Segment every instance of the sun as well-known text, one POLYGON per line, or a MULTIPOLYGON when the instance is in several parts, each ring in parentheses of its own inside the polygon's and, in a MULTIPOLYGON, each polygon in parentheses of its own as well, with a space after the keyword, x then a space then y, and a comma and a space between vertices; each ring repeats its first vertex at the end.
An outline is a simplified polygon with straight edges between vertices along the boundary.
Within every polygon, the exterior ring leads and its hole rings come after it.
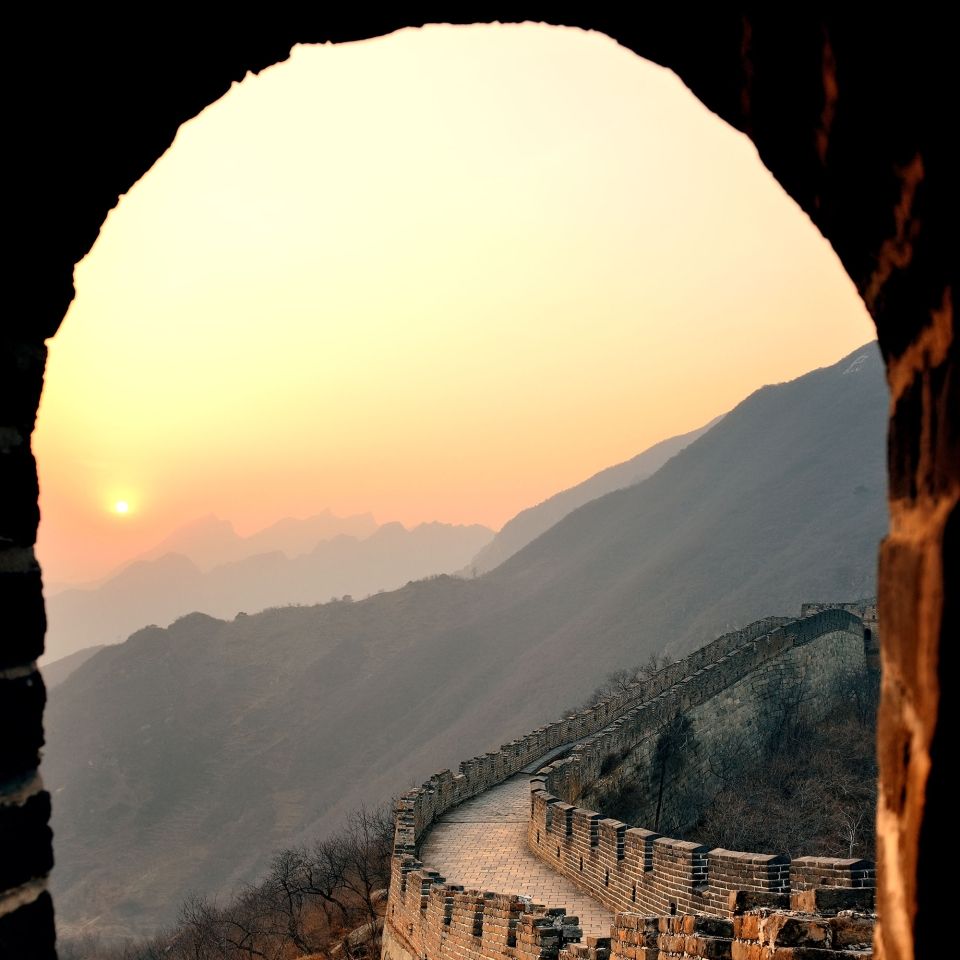
POLYGON ((127 500, 117 500, 113 507, 114 512, 120 515, 124 515, 128 513, 130 508, 127 500))

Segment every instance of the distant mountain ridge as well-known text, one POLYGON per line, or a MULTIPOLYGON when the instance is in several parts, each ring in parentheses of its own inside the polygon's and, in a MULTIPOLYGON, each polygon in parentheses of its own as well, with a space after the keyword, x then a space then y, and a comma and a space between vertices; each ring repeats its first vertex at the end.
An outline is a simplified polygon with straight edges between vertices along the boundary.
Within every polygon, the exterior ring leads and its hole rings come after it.
POLYGON ((59 857, 53 880, 63 930, 89 923, 107 932, 146 931, 170 919, 185 891, 217 892, 256 875, 273 850, 324 833, 360 803, 383 800, 460 758, 480 753, 557 716, 587 695, 606 674, 665 649, 680 656, 724 631, 773 613, 795 614, 804 600, 825 596, 869 596, 875 592, 877 545, 887 526, 885 441, 888 394, 877 345, 868 344, 831 366, 756 392, 647 479, 584 504, 489 573, 473 579, 439 576, 361 601, 271 610, 226 622, 195 613, 164 629, 148 628, 90 658, 49 695, 44 779, 53 794, 59 857))
POLYGON ((522 511, 505 524, 498 534, 476 555, 468 570, 483 573, 493 569, 552 527, 575 509, 608 493, 634 485, 657 471, 671 458, 701 436, 722 419, 722 414, 696 430, 660 441, 628 461, 606 468, 579 484, 555 494, 538 504, 522 511))
MULTIPOLYGON (((145 624, 165 625, 193 610, 228 619, 240 611, 255 612, 268 606, 323 602, 343 594, 363 596, 381 589, 395 589, 410 580, 433 574, 458 572, 469 577, 492 570, 578 507, 609 492, 635 484, 651 474, 722 419, 722 414, 697 430, 661 441, 627 461, 610 467, 516 515, 496 534, 479 525, 459 527, 467 540, 477 531, 478 552, 460 567, 450 566, 452 555, 447 551, 433 560, 421 553, 408 569, 391 570, 376 540, 363 550, 356 544, 392 529, 394 546, 402 551, 402 525, 395 523, 378 526, 371 513, 339 517, 329 509, 304 519, 284 518, 246 537, 237 534, 231 522, 211 514, 184 525, 108 577, 89 584, 61 587, 47 594, 49 628, 44 663, 94 645, 119 642, 145 624), (337 545, 320 548, 324 541, 337 545), (369 576, 360 570, 365 562, 369 576)), ((426 524, 414 529, 441 529, 444 525, 426 524)))
MULTIPOLYGON (((110 579, 93 588, 66 590, 47 599, 46 663, 94 645, 119 642, 146 624, 166 625, 192 611, 230 618, 242 611, 251 613, 273 606, 320 603, 347 594, 360 598, 380 590, 395 589, 412 580, 460 569, 494 534, 481 525, 461 526, 437 523, 420 524, 409 531, 398 523, 386 523, 362 539, 342 534, 315 543, 311 550, 291 557, 280 551, 251 555, 204 570, 188 556, 170 553, 132 563, 110 579)), ((292 522, 282 521, 244 543, 283 543, 296 550, 308 534, 292 522)), ((214 531, 224 523, 217 521, 204 527, 214 531)))
POLYGON ((231 521, 210 514, 196 519, 176 529, 151 548, 125 562, 105 576, 94 581, 81 583, 58 583, 47 589, 49 597, 70 589, 93 589, 120 575, 131 566, 173 554, 185 557, 198 569, 204 572, 226 563, 234 562, 259 554, 278 551, 292 558, 312 550, 319 542, 340 535, 352 536, 361 539, 372 534, 379 527, 372 514, 366 513, 340 517, 328 509, 306 518, 283 518, 247 536, 238 535, 231 521))

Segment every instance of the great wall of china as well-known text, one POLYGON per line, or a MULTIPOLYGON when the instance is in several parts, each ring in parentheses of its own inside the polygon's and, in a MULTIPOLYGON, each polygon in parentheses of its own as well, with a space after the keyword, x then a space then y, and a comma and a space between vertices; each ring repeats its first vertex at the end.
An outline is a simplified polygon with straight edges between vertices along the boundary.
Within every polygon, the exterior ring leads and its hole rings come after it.
POLYGON ((628 825, 577 805, 614 769, 627 764, 640 771, 656 753, 658 741, 678 718, 684 718, 686 775, 709 790, 709 759, 733 730, 759 743, 774 732, 786 702, 803 690, 804 709, 816 714, 841 692, 843 676, 868 668, 876 638, 875 606, 862 602, 843 605, 807 604, 800 619, 770 617, 718 638, 680 661, 581 712, 538 729, 487 754, 461 763, 458 774, 443 771, 398 800, 390 887, 384 922, 382 956, 387 960, 477 960, 481 958, 627 960, 742 960, 870 957, 875 866, 866 860, 785 856, 714 849, 628 825))

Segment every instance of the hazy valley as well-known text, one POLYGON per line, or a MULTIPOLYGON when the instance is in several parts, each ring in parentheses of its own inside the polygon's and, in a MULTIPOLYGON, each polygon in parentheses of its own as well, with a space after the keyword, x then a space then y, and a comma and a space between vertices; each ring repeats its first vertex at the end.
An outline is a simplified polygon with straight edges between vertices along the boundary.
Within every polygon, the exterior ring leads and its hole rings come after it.
POLYGON ((145 624, 167 625, 177 618, 193 611, 231 619, 239 612, 255 612, 275 605, 314 604, 347 595, 359 598, 427 576, 459 570, 492 538, 494 532, 485 527, 427 523, 408 530, 397 522, 377 526, 369 516, 340 521, 327 515, 302 521, 288 520, 251 538, 237 538, 228 522, 213 518, 194 524, 97 586, 64 590, 47 598, 48 631, 46 660, 54 661, 91 646, 119 642, 145 624))

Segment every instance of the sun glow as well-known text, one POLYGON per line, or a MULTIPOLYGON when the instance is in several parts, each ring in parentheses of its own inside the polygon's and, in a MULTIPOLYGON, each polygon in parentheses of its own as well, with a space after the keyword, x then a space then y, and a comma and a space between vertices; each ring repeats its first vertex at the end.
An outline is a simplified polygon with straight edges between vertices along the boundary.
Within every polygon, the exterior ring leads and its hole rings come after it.
POLYGON ((127 514, 130 509, 128 501, 124 500, 119 500, 114 503, 113 509, 116 514, 123 515, 127 514))
POLYGON ((214 512, 248 534, 283 517, 372 512, 380 521, 482 523, 498 528, 515 513, 669 436, 695 429, 766 383, 785 381, 831 362, 873 337, 873 324, 835 253, 763 166, 751 141, 705 109, 677 77, 595 32, 531 25, 411 28, 367 43, 297 46, 286 61, 247 78, 179 130, 174 144, 112 210, 92 251, 77 267, 77 296, 51 347, 34 446, 42 479, 39 555, 49 580, 77 582, 98 578, 197 518, 214 512))

